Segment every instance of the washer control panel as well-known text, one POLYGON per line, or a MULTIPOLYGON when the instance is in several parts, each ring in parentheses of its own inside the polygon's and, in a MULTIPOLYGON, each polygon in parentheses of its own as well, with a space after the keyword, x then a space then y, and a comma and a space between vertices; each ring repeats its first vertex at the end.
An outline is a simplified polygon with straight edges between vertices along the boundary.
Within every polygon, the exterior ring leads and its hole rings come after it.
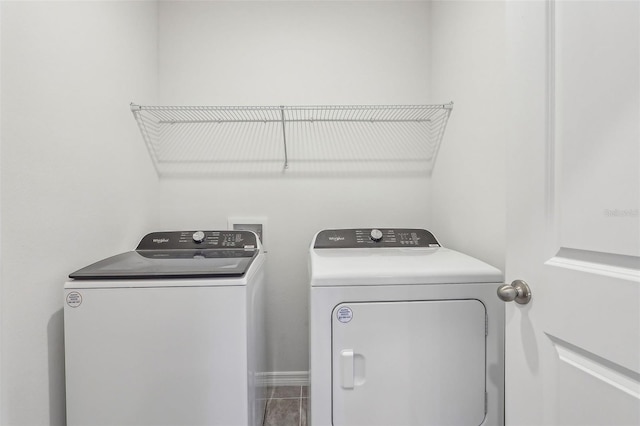
POLYGON ((401 248, 414 247, 440 247, 440 245, 431 232, 423 229, 387 228, 360 228, 356 229, 338 229, 324 230, 318 233, 313 247, 317 249, 330 248, 360 248, 364 247, 368 248, 373 247, 401 248))
POLYGON ((249 231, 242 231, 238 230, 230 231, 186 231, 156 232, 146 235, 139 244, 136 250, 168 250, 191 249, 253 249, 257 248, 257 243, 255 234, 249 231))

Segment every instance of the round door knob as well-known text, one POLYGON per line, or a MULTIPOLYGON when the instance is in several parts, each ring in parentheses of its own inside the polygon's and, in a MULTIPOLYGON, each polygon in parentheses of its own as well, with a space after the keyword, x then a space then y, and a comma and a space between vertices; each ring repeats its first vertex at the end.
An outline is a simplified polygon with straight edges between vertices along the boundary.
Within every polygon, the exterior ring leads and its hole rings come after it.
POLYGON ((506 284, 499 287, 497 291, 497 294, 500 299, 506 302, 514 301, 519 304, 527 304, 531 299, 531 292, 529 287, 525 281, 521 280, 515 280, 510 284, 506 284))
POLYGON ((371 233, 370 234, 370 238, 375 242, 381 241, 383 237, 383 232, 378 229, 372 229, 371 233))
POLYGON ((192 238, 195 243, 201 243, 204 241, 205 237, 205 233, 201 231, 198 231, 193 234, 192 238))

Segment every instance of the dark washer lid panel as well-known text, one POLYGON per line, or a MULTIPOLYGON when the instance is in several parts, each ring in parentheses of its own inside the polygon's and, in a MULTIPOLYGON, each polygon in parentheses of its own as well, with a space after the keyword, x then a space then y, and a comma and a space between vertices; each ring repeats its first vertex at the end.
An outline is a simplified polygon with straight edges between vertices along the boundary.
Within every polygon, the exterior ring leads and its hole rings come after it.
POLYGON ((423 229, 391 228, 359 228, 357 229, 340 229, 324 230, 319 232, 315 240, 314 249, 321 249, 350 248, 373 248, 377 247, 396 248, 423 247, 440 247, 440 245, 432 233, 423 229))
POLYGON ((256 235, 246 231, 189 231, 187 232, 164 232, 148 234, 142 240, 135 251, 123 253, 100 261, 79 270, 69 275, 71 279, 151 279, 174 278, 206 278, 243 277, 258 253, 256 235), (203 232, 195 237, 202 242, 194 241, 194 235, 198 232, 203 232))

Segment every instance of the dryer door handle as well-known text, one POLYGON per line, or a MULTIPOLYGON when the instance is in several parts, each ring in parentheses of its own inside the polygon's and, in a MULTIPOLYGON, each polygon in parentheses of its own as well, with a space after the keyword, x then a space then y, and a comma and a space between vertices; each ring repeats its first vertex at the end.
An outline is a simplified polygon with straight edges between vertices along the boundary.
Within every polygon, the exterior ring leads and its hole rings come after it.
POLYGON ((342 388, 347 389, 354 389, 354 353, 353 349, 346 349, 341 351, 342 377, 342 388))

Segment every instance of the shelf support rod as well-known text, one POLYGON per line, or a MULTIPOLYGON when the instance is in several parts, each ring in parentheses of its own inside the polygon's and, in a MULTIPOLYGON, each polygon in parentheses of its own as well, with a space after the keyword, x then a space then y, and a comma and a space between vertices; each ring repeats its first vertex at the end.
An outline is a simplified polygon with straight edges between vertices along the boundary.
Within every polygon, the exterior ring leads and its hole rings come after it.
POLYGON ((288 156, 287 151, 286 134, 285 119, 284 110, 284 106, 280 106, 281 116, 282 128, 283 136, 284 156, 285 158, 284 169, 288 169, 288 156))

